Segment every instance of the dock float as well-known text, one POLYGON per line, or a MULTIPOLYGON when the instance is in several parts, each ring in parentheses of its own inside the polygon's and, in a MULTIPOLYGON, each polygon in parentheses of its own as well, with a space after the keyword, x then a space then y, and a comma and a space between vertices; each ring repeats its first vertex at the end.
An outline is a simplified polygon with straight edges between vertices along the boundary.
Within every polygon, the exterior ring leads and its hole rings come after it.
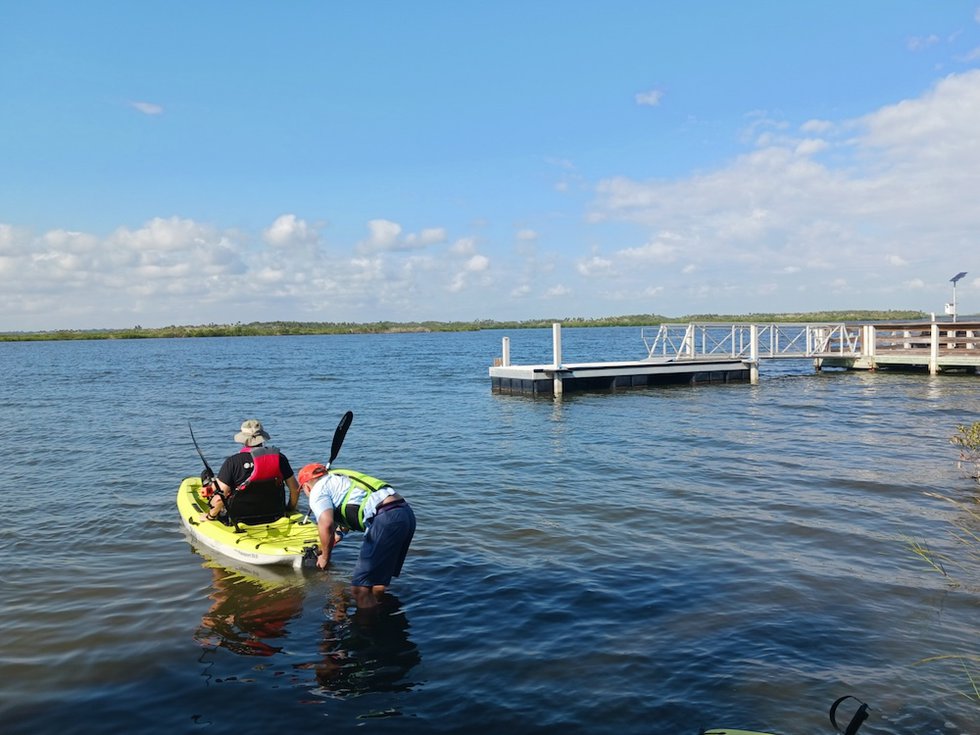
POLYGON ((740 360, 720 359, 679 362, 654 362, 643 360, 632 362, 581 363, 560 365, 494 366, 490 368, 493 393, 543 395, 560 395, 566 391, 591 391, 642 388, 658 385, 686 383, 750 381, 750 368, 740 360))
POLYGON ((664 357, 649 357, 633 361, 575 363, 564 364, 561 359, 561 325, 553 324, 553 345, 554 359, 551 364, 511 366, 509 355, 509 338, 503 338, 503 354, 489 370, 493 393, 522 394, 539 396, 559 396, 566 392, 595 391, 644 388, 658 385, 750 381, 752 368, 739 358, 715 356, 680 361, 664 357))

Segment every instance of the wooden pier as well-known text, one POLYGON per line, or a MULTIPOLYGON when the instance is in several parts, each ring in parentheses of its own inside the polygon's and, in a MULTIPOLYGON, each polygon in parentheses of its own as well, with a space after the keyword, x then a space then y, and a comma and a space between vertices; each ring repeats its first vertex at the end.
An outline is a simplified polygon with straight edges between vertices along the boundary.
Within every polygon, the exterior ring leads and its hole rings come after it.
POLYGON ((493 392, 559 396, 568 391, 611 390, 647 387, 661 384, 741 381, 758 382, 760 361, 770 359, 811 359, 816 371, 826 367, 859 370, 899 369, 920 371, 934 375, 944 372, 980 373, 980 322, 935 322, 782 324, 718 323, 665 324, 641 330, 648 357, 634 361, 564 364, 561 353, 561 324, 553 324, 553 361, 549 364, 514 366, 510 362, 508 337, 503 340, 502 355, 489 370, 493 392))

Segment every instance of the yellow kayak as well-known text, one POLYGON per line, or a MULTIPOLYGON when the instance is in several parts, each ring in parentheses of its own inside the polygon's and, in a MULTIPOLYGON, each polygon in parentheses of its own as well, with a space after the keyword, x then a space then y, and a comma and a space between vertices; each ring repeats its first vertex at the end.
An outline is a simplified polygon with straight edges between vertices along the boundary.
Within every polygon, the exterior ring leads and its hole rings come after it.
MULTIPOLYGON (((869 706, 852 695, 846 695, 837 699, 832 705, 829 712, 829 719, 836 731, 842 735, 856 735, 864 721, 868 718, 869 706), (837 722, 837 712, 840 705, 847 700, 852 700, 859 705, 852 715, 845 729, 837 722)), ((771 733, 725 728, 715 728, 700 731, 699 735, 772 735, 771 733)))
POLYGON ((234 560, 258 566, 277 565, 287 565, 299 570, 303 565, 303 560, 319 542, 316 523, 308 522, 303 514, 296 512, 270 523, 249 525, 241 523, 234 526, 228 526, 219 521, 201 521, 200 517, 209 508, 200 491, 202 484, 199 477, 189 477, 183 480, 177 493, 177 504, 183 525, 194 539, 200 544, 234 560))

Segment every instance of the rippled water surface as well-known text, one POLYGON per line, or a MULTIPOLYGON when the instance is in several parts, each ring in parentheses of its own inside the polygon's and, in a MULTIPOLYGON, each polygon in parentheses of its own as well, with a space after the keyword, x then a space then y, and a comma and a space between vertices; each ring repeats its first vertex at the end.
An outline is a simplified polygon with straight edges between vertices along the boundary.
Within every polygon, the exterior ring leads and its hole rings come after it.
MULTIPOLYGON (((910 551, 911 540, 957 559, 966 558, 951 532, 971 519, 945 498, 970 503, 978 488, 959 468, 949 439, 958 424, 979 420, 978 376, 814 372, 808 363, 764 363, 761 382, 570 395, 559 401, 492 394, 487 369, 509 335, 513 363, 551 361, 550 329, 515 332, 0 344, 0 417, 8 447, 2 482, 6 504, 0 622, 0 716, 5 732, 295 732, 690 733, 720 725, 795 735, 830 733, 826 709, 836 697, 852 693, 873 707, 863 733, 977 733, 980 711, 963 664, 944 655, 979 655, 980 570, 949 567, 950 580, 910 551), (356 534, 338 548, 331 572, 274 572, 238 567, 193 547, 182 531, 174 500, 178 483, 201 470, 187 422, 213 466, 236 448, 232 438, 243 418, 259 417, 295 466, 327 457, 334 426, 348 408, 356 415, 337 464, 386 478, 411 500, 420 525, 406 567, 380 615, 355 615, 347 587, 358 549, 356 534)), ((642 358, 638 329, 565 329, 565 361, 642 358)))

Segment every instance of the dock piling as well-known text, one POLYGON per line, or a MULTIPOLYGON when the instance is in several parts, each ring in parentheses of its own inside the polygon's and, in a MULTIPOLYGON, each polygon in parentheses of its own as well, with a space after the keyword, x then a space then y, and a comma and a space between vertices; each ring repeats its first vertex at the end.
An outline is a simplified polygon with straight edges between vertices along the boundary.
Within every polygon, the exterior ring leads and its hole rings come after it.
POLYGON ((563 385, 561 373, 562 354, 561 339, 561 323, 553 323, 552 327, 553 333, 553 366, 554 370, 553 385, 553 389, 555 397, 563 395, 563 385))
POLYGON ((750 333, 749 362, 750 372, 750 383, 754 385, 759 384, 759 326, 752 323, 750 333))

